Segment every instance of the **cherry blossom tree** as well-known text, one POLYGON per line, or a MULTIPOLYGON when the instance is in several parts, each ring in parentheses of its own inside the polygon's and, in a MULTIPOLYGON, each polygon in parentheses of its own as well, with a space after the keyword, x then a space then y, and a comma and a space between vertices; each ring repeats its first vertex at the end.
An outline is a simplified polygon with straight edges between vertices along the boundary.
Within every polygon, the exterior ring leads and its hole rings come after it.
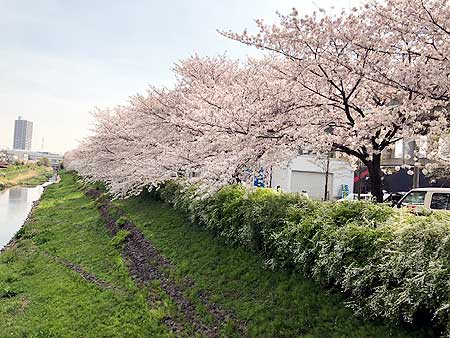
POLYGON ((245 169, 257 169, 272 162, 274 158, 284 159, 297 150, 295 142, 288 141, 296 126, 289 118, 282 122, 280 117, 289 114, 297 107, 291 95, 284 84, 270 78, 267 73, 270 69, 264 64, 252 59, 243 64, 223 57, 205 58, 193 57, 182 62, 175 69, 178 79, 177 91, 179 96, 172 106, 179 111, 176 123, 200 133, 204 144, 211 144, 214 149, 207 149, 202 145, 200 149, 209 153, 207 162, 202 165, 202 178, 222 176, 227 179, 239 177, 245 169))
MULTIPOLYGON (((386 5, 377 5, 349 15, 344 14, 337 16, 316 15, 300 17, 295 8, 290 15, 281 15, 279 25, 268 26, 261 20, 256 21, 259 31, 256 35, 222 32, 225 36, 272 53, 274 56, 265 58, 273 70, 272 77, 285 80, 296 95, 298 109, 295 110, 297 128, 295 138, 299 142, 319 152, 334 150, 352 158, 361 160, 369 170, 372 193, 378 201, 382 201, 383 195, 381 187, 381 152, 402 138, 441 132, 447 125, 446 109, 434 109, 445 104, 447 83, 437 88, 431 86, 432 82, 443 77, 433 78, 435 63, 427 65, 421 56, 417 61, 407 57, 409 52, 403 45, 401 34, 383 25, 382 12, 392 6, 392 2, 386 5), (422 73, 427 82, 421 83, 422 73), (395 43, 403 49, 393 47, 395 43), (371 17, 378 20, 366 20, 371 17), (415 75, 409 75, 413 69, 415 75)), ((408 30, 406 18, 403 18, 404 29, 414 38, 414 32, 408 30)))
POLYGON ((116 196, 125 196, 138 193, 145 187, 156 184, 178 175, 188 176, 194 181, 206 182, 211 189, 239 180, 244 171, 270 165, 275 159, 282 160, 297 150, 294 142, 285 140, 292 133, 293 123, 285 124, 276 119, 278 114, 287 113, 294 109, 290 95, 280 83, 267 81, 267 65, 251 60, 243 64, 223 56, 212 58, 201 58, 196 56, 180 62, 175 68, 177 80, 174 90, 150 88, 145 95, 137 95, 130 98, 129 105, 95 112, 96 124, 93 136, 87 139, 76 152, 67 156, 67 165, 89 179, 104 181, 116 196))
POLYGON ((73 152, 65 156, 66 166, 77 171, 88 180, 105 182, 112 193, 116 196, 126 196, 139 193, 144 187, 161 182, 175 176, 183 167, 186 160, 183 156, 184 143, 189 141, 191 135, 170 122, 170 116, 157 101, 154 94, 146 97, 138 96, 131 98, 129 105, 117 107, 113 109, 99 110, 95 112, 96 123, 93 135, 88 138, 73 152))
POLYGON ((67 155, 67 163, 90 180, 104 180, 112 192, 118 196, 136 194, 146 187, 180 175, 215 188, 240 179, 243 172, 271 166, 297 154, 299 148, 307 148, 319 154, 337 151, 354 162, 363 162, 369 170, 372 190, 378 201, 382 201, 381 178, 381 153, 401 139, 410 139, 425 135, 429 137, 427 155, 430 159, 438 157, 442 133, 448 128, 449 74, 449 14, 447 1, 390 1, 374 3, 352 12, 332 16, 324 14, 301 17, 295 9, 290 15, 281 15, 279 24, 270 26, 258 20, 259 34, 221 33, 228 37, 267 51, 262 59, 250 59, 240 63, 223 56, 202 58, 195 56, 180 62, 175 68, 176 81, 172 89, 150 87, 146 93, 131 97, 129 104, 96 112, 96 123, 94 134, 83 142, 77 150, 67 155))
POLYGON ((411 93, 420 94, 435 100, 437 105, 450 101, 450 84, 449 77, 450 61, 448 54, 450 47, 450 2, 446 0, 442 1, 430 0, 414 0, 410 1, 398 0, 391 0, 381 3, 369 3, 350 19, 356 33, 348 37, 351 42, 361 48, 377 53, 381 56, 393 61, 401 67, 375 67, 371 80, 401 89, 411 93))

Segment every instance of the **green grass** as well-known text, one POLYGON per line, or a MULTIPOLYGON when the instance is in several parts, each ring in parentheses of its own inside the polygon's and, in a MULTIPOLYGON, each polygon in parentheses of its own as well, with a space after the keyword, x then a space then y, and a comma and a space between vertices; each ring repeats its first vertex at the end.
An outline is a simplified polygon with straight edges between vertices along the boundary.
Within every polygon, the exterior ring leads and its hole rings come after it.
POLYGON ((170 306, 164 302, 155 303, 150 307, 147 302, 148 290, 138 288, 127 273, 126 267, 120 255, 120 249, 113 243, 105 228, 93 201, 79 191, 79 186, 71 175, 64 175, 61 183, 50 186, 43 195, 40 205, 34 213, 33 220, 20 231, 17 244, 0 255, 0 337, 74 337, 170 337, 174 336, 161 323, 161 319, 171 311, 170 306), (59 257, 79 265, 85 270, 114 286, 114 289, 104 289, 85 280, 77 273, 51 259, 49 255, 59 257))
MULTIPOLYGON (((186 275, 196 281, 196 286, 190 290, 190 296, 201 312, 202 308, 197 296, 200 290, 206 290, 211 295, 211 300, 236 313, 239 318, 246 322, 250 337, 302 337, 306 338, 345 337, 431 337, 431 332, 419 331, 395 326, 385 322, 366 320, 355 317, 344 304, 344 297, 338 293, 330 293, 325 291, 310 280, 303 278, 297 273, 265 270, 262 259, 245 248, 225 244, 222 239, 214 237, 209 233, 189 224, 183 216, 161 202, 151 201, 140 198, 134 198, 114 202, 126 211, 126 217, 132 220, 160 251, 175 263, 176 267, 171 273, 173 278, 182 280, 186 275)), ((236 332, 230 328, 227 336, 237 336, 236 332)))
MULTIPOLYGON (((161 322, 168 316, 183 322, 178 309, 156 281, 144 289, 138 288, 129 275, 120 253, 123 242, 129 233, 122 229, 113 239, 109 236, 97 209, 97 203, 85 196, 72 175, 63 173, 61 182, 50 186, 44 193, 40 204, 33 214, 32 221, 19 231, 16 245, 0 255, 0 337, 65 337, 153 337, 157 338, 176 337, 161 322), (85 280, 77 273, 50 257, 58 257, 76 264, 113 287, 106 289, 85 280)), ((241 321, 246 323, 250 337, 301 337, 305 338, 382 337, 431 337, 423 332, 416 332, 384 323, 356 318, 344 304, 344 297, 338 293, 328 293, 309 280, 296 273, 265 270, 262 259, 245 248, 231 246, 188 223, 184 217, 169 207, 158 202, 135 198, 114 202, 127 212, 120 221, 132 220, 162 253, 175 263, 175 267, 167 270, 171 277, 182 284, 186 277, 195 281, 195 286, 184 291, 195 304, 197 312, 204 315, 203 320, 208 323, 208 314, 198 297, 200 292, 207 290, 211 301, 221 305, 225 309, 233 311, 241 321)), ((222 330, 222 337, 239 337, 232 323, 227 323, 222 330)), ((184 323, 188 337, 197 337, 188 323, 184 323)))
POLYGON ((52 169, 49 167, 34 165, 13 165, 6 168, 0 168, 0 190, 14 186, 18 185, 27 186, 36 186, 46 182, 52 175, 52 169))

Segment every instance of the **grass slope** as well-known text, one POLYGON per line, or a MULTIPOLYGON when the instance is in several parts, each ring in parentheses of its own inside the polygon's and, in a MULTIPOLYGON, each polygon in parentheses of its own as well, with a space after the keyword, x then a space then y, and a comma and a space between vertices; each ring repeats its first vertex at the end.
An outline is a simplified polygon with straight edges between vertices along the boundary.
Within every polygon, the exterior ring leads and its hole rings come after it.
MULTIPOLYGON (((299 274, 280 271, 269 271, 263 268, 262 259, 244 248, 231 246, 203 231, 188 224, 185 218, 171 208, 159 202, 146 200, 141 198, 134 198, 115 202, 161 252, 174 262, 176 267, 172 272, 172 278, 182 280, 186 275, 197 282, 190 292, 190 297, 195 303, 201 290, 206 290, 214 301, 235 312, 239 318, 247 322, 248 332, 251 337, 293 337, 314 338, 337 337, 430 337, 431 333, 398 327, 382 322, 367 321, 355 317, 349 309, 344 306, 344 301, 341 295, 327 293, 311 281, 303 278, 299 274)), ((228 336, 238 336, 231 329, 228 336)), ((197 301, 199 312, 203 306, 197 301)))
MULTIPOLYGON (((156 282, 143 289, 138 288, 129 275, 121 254, 120 236, 110 238, 93 200, 85 196, 73 176, 63 173, 61 183, 50 186, 45 192, 29 223, 18 234, 16 244, 0 255, 0 337, 69 337, 153 337, 158 338, 175 337, 163 323, 169 318, 177 319, 177 308, 156 282), (103 282, 96 284, 61 262, 69 262, 103 282)), ((168 271, 172 279, 181 283, 188 277, 196 282, 191 289, 184 291, 195 305, 195 309, 208 322, 208 312, 199 298, 206 289, 210 300, 235 313, 247 326, 249 337, 321 337, 429 337, 425 332, 415 332, 383 323, 357 319, 343 304, 343 298, 338 294, 326 293, 316 285, 294 273, 265 270, 260 258, 244 248, 229 246, 207 233, 188 224, 183 216, 159 202, 135 198, 116 202, 154 245, 176 265, 168 271)), ((239 337, 231 322, 222 329, 222 337, 239 337)), ((192 331, 187 337, 199 336, 192 331)))
POLYGON ((0 190, 14 186, 20 185, 25 186, 35 186, 43 183, 47 181, 52 175, 52 169, 49 167, 33 165, 18 165, 16 166, 11 166, 7 168, 0 168, 0 190))
POLYGON ((44 193, 40 204, 33 214, 32 220, 19 233, 16 244, 0 255, 0 337, 68 337, 96 337, 169 337, 174 336, 161 324, 161 320, 166 314, 168 306, 160 302, 150 308, 147 303, 147 290, 140 290, 130 278, 120 255, 120 250, 109 237, 93 201, 83 194, 72 176, 64 175, 61 183, 50 186, 44 193), (87 281, 79 274, 51 258, 53 255, 76 264, 113 287, 105 289, 87 281))

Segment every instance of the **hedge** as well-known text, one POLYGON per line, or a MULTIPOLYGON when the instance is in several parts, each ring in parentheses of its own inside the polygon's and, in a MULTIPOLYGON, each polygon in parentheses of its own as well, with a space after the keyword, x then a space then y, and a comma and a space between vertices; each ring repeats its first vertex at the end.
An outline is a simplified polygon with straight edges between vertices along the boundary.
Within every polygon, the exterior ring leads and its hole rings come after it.
POLYGON ((192 222, 224 238, 227 242, 245 245, 263 256, 269 268, 282 268, 296 270, 314 279, 323 285, 340 290, 348 296, 348 305, 359 315, 372 318, 386 318, 393 321, 416 323, 426 321, 450 335, 450 213, 440 212, 420 215, 394 210, 388 206, 366 202, 330 202, 314 201, 299 195, 266 189, 248 190, 241 185, 228 186, 211 195, 203 196, 201 190, 192 185, 178 181, 169 181, 150 192, 152 198, 160 199, 186 214, 192 222))

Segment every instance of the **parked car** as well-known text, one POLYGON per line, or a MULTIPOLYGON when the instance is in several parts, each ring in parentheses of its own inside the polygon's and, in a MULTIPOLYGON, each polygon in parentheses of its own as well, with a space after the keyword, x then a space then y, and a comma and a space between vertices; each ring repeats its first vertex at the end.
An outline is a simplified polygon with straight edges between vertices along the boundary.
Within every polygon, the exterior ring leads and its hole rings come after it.
POLYGON ((400 200, 405 196, 406 192, 396 192, 394 193, 385 193, 383 198, 383 202, 385 203, 389 203, 393 206, 397 205, 400 200))
POLYGON ((410 190, 397 204, 397 208, 405 207, 413 209, 418 208, 422 208, 434 210, 450 210, 450 188, 439 188, 429 187, 427 188, 418 188, 410 190))

